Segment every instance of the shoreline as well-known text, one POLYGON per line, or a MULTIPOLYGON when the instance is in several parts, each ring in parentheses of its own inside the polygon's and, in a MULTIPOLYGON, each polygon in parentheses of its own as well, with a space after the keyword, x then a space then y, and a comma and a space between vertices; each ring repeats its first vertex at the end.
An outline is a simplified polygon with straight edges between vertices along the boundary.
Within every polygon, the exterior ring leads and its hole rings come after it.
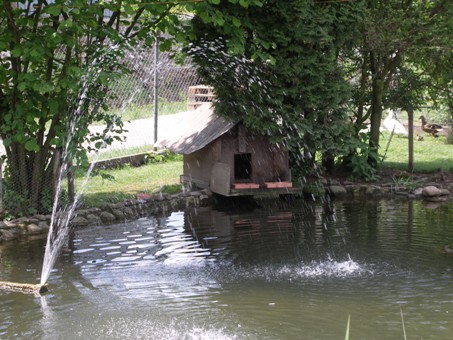
MULTIPOLYGON (((423 200, 433 208, 446 202, 453 201, 453 174, 448 173, 428 174, 418 174, 408 179, 406 174, 398 172, 384 174, 379 180, 372 182, 354 182, 339 178, 320 178, 307 181, 303 186, 303 193, 299 199, 320 199, 328 197, 334 200, 374 199, 397 198, 413 200, 423 200), (402 176, 400 181, 395 176, 402 176), (418 184, 415 188, 411 186, 418 184)), ((74 228, 85 227, 92 225, 109 225, 117 223, 123 223, 146 216, 155 215, 164 215, 188 207, 198 207, 214 205, 217 197, 207 189, 199 191, 182 192, 174 195, 159 193, 148 195, 138 194, 137 198, 118 203, 77 210, 71 223, 74 228)), ((0 243, 16 240, 23 237, 46 234, 50 227, 51 214, 19 218, 9 221, 0 221, 0 243)))

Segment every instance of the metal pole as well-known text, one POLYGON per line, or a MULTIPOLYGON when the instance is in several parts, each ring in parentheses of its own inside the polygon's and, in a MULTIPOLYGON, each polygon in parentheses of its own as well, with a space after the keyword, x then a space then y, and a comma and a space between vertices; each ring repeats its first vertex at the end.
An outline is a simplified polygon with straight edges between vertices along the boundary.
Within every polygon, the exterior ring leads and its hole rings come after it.
POLYGON ((409 155, 408 166, 408 172, 412 173, 414 169, 414 155, 413 138, 414 130, 413 121, 414 109, 411 107, 407 109, 408 117, 408 128, 409 132, 408 139, 408 151, 409 155))
POLYGON ((156 144, 158 139, 158 51, 159 45, 158 41, 158 37, 156 34, 156 39, 154 47, 154 144, 156 144))
POLYGON ((2 174, 3 169, 3 165, 1 159, 0 160, 0 218, 3 218, 4 213, 3 202, 3 172, 2 174))

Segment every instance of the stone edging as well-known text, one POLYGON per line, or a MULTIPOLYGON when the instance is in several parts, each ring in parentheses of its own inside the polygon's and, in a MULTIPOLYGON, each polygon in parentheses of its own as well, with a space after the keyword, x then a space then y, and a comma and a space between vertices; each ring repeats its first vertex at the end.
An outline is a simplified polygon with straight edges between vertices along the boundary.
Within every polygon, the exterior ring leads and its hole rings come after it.
MULTIPOLYGON (((172 195, 157 193, 159 194, 149 195, 143 198, 134 200, 129 200, 119 203, 93 208, 77 210, 71 224, 75 227, 80 227, 92 225, 105 225, 124 222, 151 215, 164 214, 180 209, 192 206, 205 206, 213 204, 213 196, 208 190, 181 193, 172 195)), ((0 221, 0 244, 4 241, 9 241, 17 239, 24 236, 45 234, 49 230, 51 215, 38 215, 30 217, 23 217, 9 221, 0 221)))
MULTIPOLYGON (((105 225, 130 221, 144 216, 166 214, 179 209, 183 209, 187 207, 208 206, 214 204, 214 198, 210 190, 202 190, 182 193, 171 195, 158 193, 151 195, 142 195, 139 199, 126 201, 119 203, 107 205, 100 207, 78 210, 72 222, 73 226, 80 227, 94 225, 105 225)), ((453 199, 453 183, 446 187, 435 183, 429 184, 411 191, 403 187, 392 184, 372 185, 358 184, 350 182, 320 181, 322 182, 304 187, 304 196, 320 196, 326 194, 336 199, 363 198, 361 197, 377 198, 393 196, 398 196, 410 199, 422 199, 431 202, 442 202, 453 199), (310 191, 310 187, 315 190, 310 191)), ((24 236, 44 234, 49 230, 51 215, 37 215, 32 217, 23 217, 10 221, 0 221, 0 243, 17 239, 24 236)))
POLYGON ((422 199, 431 202, 444 202, 453 199, 453 183, 446 186, 435 183, 429 183, 421 187, 411 190, 403 186, 399 186, 392 183, 378 185, 356 184, 349 182, 345 182, 341 184, 334 182, 324 183, 325 192, 336 198, 347 197, 361 197, 366 196, 371 197, 394 196, 394 195, 411 199, 422 199))

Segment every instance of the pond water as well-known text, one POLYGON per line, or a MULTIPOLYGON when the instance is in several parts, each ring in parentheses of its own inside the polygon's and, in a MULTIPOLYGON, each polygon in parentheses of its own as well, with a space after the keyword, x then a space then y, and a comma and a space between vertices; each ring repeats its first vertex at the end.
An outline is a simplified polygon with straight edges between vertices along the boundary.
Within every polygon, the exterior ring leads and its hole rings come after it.
MULTIPOLYGON (((453 256, 442 251, 444 245, 453 243, 453 204, 448 204, 432 209, 418 201, 382 200, 337 202, 328 207, 315 202, 260 201, 257 207, 241 202, 221 210, 213 208, 192 208, 159 218, 149 217, 126 224, 78 229, 68 245, 74 252, 63 251, 49 279, 50 293, 41 297, 0 291, 0 338, 85 339, 344 339, 349 315, 351 339, 404 339, 404 331, 409 339, 453 339, 453 256)), ((0 280, 39 283, 45 238, 39 237, 25 241, 0 245, 0 280)))

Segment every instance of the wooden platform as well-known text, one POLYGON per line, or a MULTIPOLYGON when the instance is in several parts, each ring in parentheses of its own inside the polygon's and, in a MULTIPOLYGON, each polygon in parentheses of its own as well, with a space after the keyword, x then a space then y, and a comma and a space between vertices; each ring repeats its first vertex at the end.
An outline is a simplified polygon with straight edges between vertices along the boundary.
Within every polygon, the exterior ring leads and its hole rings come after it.
POLYGON ((293 187, 293 183, 291 182, 289 182, 285 181, 287 182, 266 182, 264 185, 265 188, 270 188, 268 189, 275 188, 291 188, 293 187))
POLYGON ((277 196, 285 194, 296 194, 302 192, 302 188, 297 188, 293 187, 293 183, 288 181, 281 181, 277 182, 267 182, 260 186, 258 183, 232 183, 231 188, 228 192, 221 193, 225 196, 277 196))
POLYGON ((289 186, 285 187, 284 185, 278 185, 274 186, 268 187, 263 186, 258 188, 252 189, 239 189, 231 188, 229 192, 222 195, 229 197, 247 196, 260 197, 275 197, 283 195, 301 195, 303 191, 302 187, 289 186))
POLYGON ((247 189, 251 189, 255 190, 260 188, 260 185, 256 183, 236 183, 232 184, 232 186, 233 189, 242 190, 247 189))
POLYGON ((204 85, 198 85, 196 86, 190 86, 188 90, 188 103, 187 110, 195 110, 200 106, 206 103, 212 102, 216 96, 213 92, 213 87, 204 85))

